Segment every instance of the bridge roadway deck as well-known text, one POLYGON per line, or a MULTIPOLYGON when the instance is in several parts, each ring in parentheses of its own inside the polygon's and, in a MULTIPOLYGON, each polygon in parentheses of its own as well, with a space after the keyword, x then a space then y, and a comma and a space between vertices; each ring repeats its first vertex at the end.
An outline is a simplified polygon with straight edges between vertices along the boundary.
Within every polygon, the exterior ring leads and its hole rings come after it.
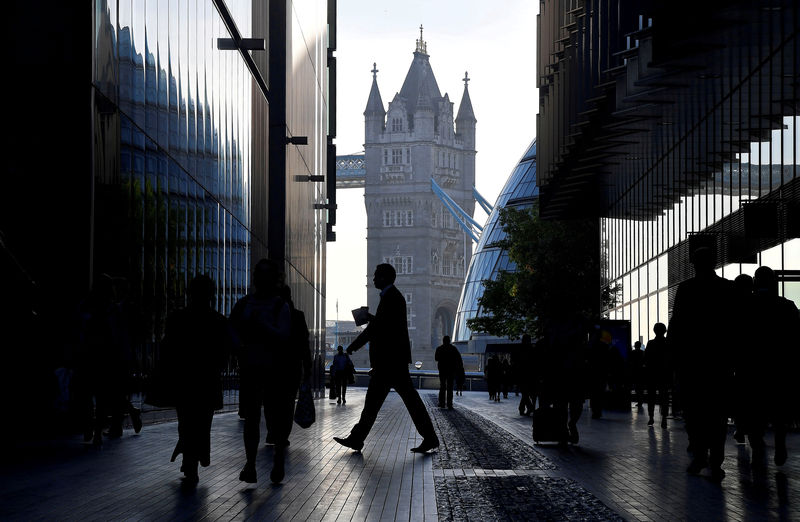
POLYGON ((0 518, 4 520, 198 520, 457 520, 614 519, 643 520, 800 520, 800 435, 790 434, 788 463, 777 469, 772 462, 772 443, 768 440, 767 461, 752 463, 749 449, 728 439, 724 467, 728 474, 720 486, 710 481, 707 475, 687 477, 686 436, 681 422, 671 420, 668 430, 646 427, 646 413, 613 412, 596 421, 585 412, 579 424, 581 440, 578 446, 534 445, 530 438, 530 418, 519 416, 513 394, 499 403, 489 402, 485 392, 468 392, 456 398, 454 411, 436 409, 432 391, 422 391, 443 443, 439 451, 423 457, 409 452, 420 440, 398 396, 392 392, 361 454, 337 445, 331 437, 348 433, 363 405, 364 389, 350 389, 346 407, 329 400, 317 400, 317 421, 310 429, 293 428, 284 484, 275 487, 268 482, 271 448, 263 446, 258 457, 259 484, 247 485, 237 479, 243 462, 242 423, 234 412, 214 417, 211 466, 200 470, 200 484, 193 490, 182 487, 178 462, 168 462, 178 432, 174 421, 146 426, 138 436, 128 429, 122 438, 106 441, 100 449, 82 443, 80 437, 28 444, 9 449, 0 471, 0 518))

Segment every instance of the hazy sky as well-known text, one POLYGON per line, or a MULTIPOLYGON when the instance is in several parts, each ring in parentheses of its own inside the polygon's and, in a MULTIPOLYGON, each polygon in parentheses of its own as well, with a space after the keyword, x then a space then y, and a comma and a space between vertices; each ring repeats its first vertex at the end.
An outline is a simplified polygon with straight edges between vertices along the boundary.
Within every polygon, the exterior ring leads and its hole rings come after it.
MULTIPOLYGON (((535 135, 535 117, 538 105, 535 68, 536 24, 539 2, 534 0, 500 0, 493 2, 470 0, 338 0, 337 154, 349 154, 364 151, 364 111, 372 81, 372 63, 377 62, 378 82, 385 109, 400 88, 411 63, 420 24, 424 25, 424 38, 432 67, 442 94, 448 92, 457 112, 462 96, 464 71, 469 71, 469 91, 476 119, 476 188, 492 205, 509 174, 535 135)), ((338 298, 340 320, 352 320, 350 310, 366 304, 367 288, 366 243, 366 218, 362 189, 338 190, 337 241, 327 244, 327 319, 335 319, 338 298)), ((475 220, 484 223, 486 216, 476 204, 475 220)))

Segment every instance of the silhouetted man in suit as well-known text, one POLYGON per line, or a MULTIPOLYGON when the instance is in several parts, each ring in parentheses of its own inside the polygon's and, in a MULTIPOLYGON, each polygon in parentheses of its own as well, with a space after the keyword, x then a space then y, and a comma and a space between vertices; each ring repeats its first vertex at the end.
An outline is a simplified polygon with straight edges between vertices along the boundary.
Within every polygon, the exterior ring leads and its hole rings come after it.
POLYGON ((453 409, 453 390, 455 382, 456 371, 461 357, 457 347, 451 344, 451 340, 449 336, 443 336, 443 344, 436 348, 435 355, 435 359, 438 363, 439 377, 440 381, 439 402, 439 407, 444 408, 453 409))
POLYGON ((439 441, 430 418, 419 395, 413 386, 408 369, 411 359, 411 352, 407 326, 406 303, 402 294, 393 284, 396 277, 395 269, 389 264, 379 264, 375 269, 373 281, 376 288, 380 290, 381 298, 375 316, 370 315, 369 325, 347 348, 347 354, 352 353, 369 342, 370 348, 371 377, 360 419, 347 438, 334 437, 335 441, 358 452, 363 448, 364 442, 376 419, 378 412, 392 387, 399 394, 406 406, 418 431, 423 438, 422 444, 410 450, 421 454, 439 446, 439 441))
POLYGON ((648 426, 654 426, 654 416, 656 403, 660 404, 661 420, 661 427, 667 429, 667 418, 669 407, 669 390, 672 380, 671 358, 669 353, 665 335, 667 328, 663 323, 656 323, 653 328, 656 337, 648 342, 644 356, 644 363, 648 386, 648 411, 649 417, 648 426))
POLYGON ((696 248, 691 257, 695 270, 695 277, 680 283, 675 297, 672 317, 669 327, 668 343, 676 358, 676 367, 684 408, 686 428, 693 454, 693 459, 686 471, 691 474, 697 474, 704 468, 710 466, 713 480, 721 480, 725 474, 721 467, 724 457, 724 448, 727 431, 727 397, 732 377, 732 325, 737 324, 734 307, 735 296, 732 282, 716 275, 714 271, 714 254, 708 247, 696 248))
POLYGON ((748 358, 749 412, 748 432, 753 450, 754 459, 763 455, 764 449, 763 435, 768 421, 773 425, 775 446, 774 463, 780 467, 787 459, 786 437, 798 396, 797 377, 798 359, 797 340, 800 336, 800 316, 797 308, 791 300, 778 295, 778 280, 773 270, 765 265, 755 270, 753 304, 751 312, 753 346, 760 352, 751 351, 748 358))

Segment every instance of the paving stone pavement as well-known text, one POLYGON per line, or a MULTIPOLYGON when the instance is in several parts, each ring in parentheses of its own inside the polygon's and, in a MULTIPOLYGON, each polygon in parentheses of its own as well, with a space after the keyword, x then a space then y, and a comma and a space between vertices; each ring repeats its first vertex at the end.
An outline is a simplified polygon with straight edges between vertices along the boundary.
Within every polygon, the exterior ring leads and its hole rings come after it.
POLYGON ((524 473, 529 470, 555 470, 556 466, 546 457, 502 428, 468 409, 458 406, 451 410, 437 408, 438 398, 428 394, 426 400, 441 441, 440 449, 434 457, 434 472, 439 520, 453 521, 480 520, 624 520, 572 479, 548 476, 542 473, 524 473))
POLYGON ((460 406, 452 410, 441 409, 437 407, 438 399, 429 393, 426 397, 427 406, 432 415, 441 445, 434 459, 434 469, 471 469, 478 468, 488 470, 532 470, 555 469, 555 465, 545 456, 494 423, 460 406))
MULTIPOLYGON (((790 459, 781 469, 773 466, 771 442, 768 438, 767 460, 753 462, 747 447, 728 441, 724 466, 728 474, 720 486, 704 477, 687 477, 686 436, 681 424, 670 420, 669 430, 647 428, 646 416, 633 411, 608 413, 599 421, 586 414, 580 419, 581 443, 577 446, 534 445, 530 435, 531 418, 519 416, 514 395, 498 403, 489 402, 486 393, 468 392, 457 398, 453 412, 430 408, 443 442, 440 451, 424 456, 408 452, 421 441, 398 395, 391 393, 361 453, 353 452, 333 442, 332 436, 345 436, 360 416, 365 389, 350 388, 346 407, 327 400, 316 400, 317 422, 308 429, 293 428, 284 484, 274 487, 267 479, 271 466, 271 449, 262 445, 257 464, 259 483, 250 486, 237 480, 244 461, 241 435, 242 423, 235 413, 216 415, 212 427, 212 465, 200 470, 200 484, 192 491, 181 486, 179 464, 168 462, 177 436, 175 422, 148 426, 138 435, 127 429, 121 439, 108 441, 99 449, 81 443, 81 436, 8 447, 0 461, 0 520, 409 520, 459 520, 614 519, 616 514, 627 520, 800 520, 800 435, 792 433, 789 438, 790 459)), ((421 392, 429 406, 435 391, 421 392)))
POLYGON ((601 419, 592 419, 586 403, 578 425, 581 441, 577 446, 560 447, 554 444, 534 444, 531 437, 531 417, 519 416, 518 407, 519 398, 513 394, 497 403, 488 400, 488 393, 470 393, 458 398, 456 404, 495 423, 546 456, 557 466, 557 470, 545 472, 552 476, 570 478, 578 482, 607 506, 629 520, 700 520, 800 520, 800 434, 793 432, 788 437, 789 458, 785 466, 777 467, 772 462, 774 448, 770 432, 765 439, 767 444, 766 458, 754 460, 748 446, 734 442, 729 432, 723 465, 727 475, 720 485, 711 481, 707 469, 699 476, 691 476, 684 472, 690 460, 686 452, 688 441, 682 421, 669 418, 668 429, 647 426, 648 417, 645 411, 638 411, 633 405, 629 411, 606 411, 601 419))
POLYGON ((459 476, 435 478, 438 506, 439 520, 454 521, 542 521, 561 520, 578 521, 623 520, 574 480, 544 476, 522 476, 510 475, 502 477, 477 477, 459 476))

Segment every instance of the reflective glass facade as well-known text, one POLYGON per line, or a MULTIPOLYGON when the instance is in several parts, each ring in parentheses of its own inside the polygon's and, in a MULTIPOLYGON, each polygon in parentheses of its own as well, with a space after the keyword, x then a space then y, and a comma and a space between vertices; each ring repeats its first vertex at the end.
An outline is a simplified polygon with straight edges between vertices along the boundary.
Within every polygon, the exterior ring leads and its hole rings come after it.
POLYGON ((92 273, 107 273, 125 281, 130 301, 142 316, 141 340, 146 345, 162 338, 165 315, 185 303, 185 287, 195 274, 209 274, 217 284, 216 308, 227 315, 236 301, 248 291, 251 268, 256 259, 269 256, 283 259, 296 306, 305 313, 317 352, 324 341, 324 281, 326 212, 314 205, 326 203, 326 183, 296 182, 297 178, 326 174, 329 139, 328 3, 320 0, 300 4, 245 0, 133 0, 117 1, 95 0, 92 69, 94 176, 92 273), (218 50, 218 38, 232 39, 236 32, 244 38, 264 38, 266 51, 218 50), (286 65, 270 87, 270 52, 280 54, 286 65), (284 136, 306 136, 307 144, 286 144, 284 136), (274 6, 285 10, 286 16, 270 20, 274 6), (282 120, 275 126, 270 116, 279 107, 282 120), (273 26, 285 18, 280 30, 271 34, 273 26))
MULTIPOLYGON (((769 140, 749 143, 749 152, 741 152, 732 162, 726 162, 700 187, 674 201, 670 207, 649 219, 625 220, 625 203, 618 203, 611 208, 612 217, 601 219, 603 253, 607 261, 605 280, 622 288, 619 305, 608 311, 610 318, 630 320, 633 340, 641 338, 646 342, 652 335, 652 326, 657 322, 668 323, 673 297, 678 283, 693 275, 689 262, 689 252, 694 244, 709 242, 717 253, 719 275, 731 280, 742 273, 752 275, 759 266, 765 265, 777 271, 781 281, 779 292, 800 305, 800 239, 790 237, 788 220, 800 218, 785 196, 798 198, 800 136, 798 132, 800 116, 783 117, 783 128, 769 131, 769 140), (752 225, 773 229, 747 232, 751 221, 762 221, 752 225), (767 217, 763 220, 748 213, 764 208, 767 217)), ((638 188, 644 192, 656 192, 656 186, 638 188)))
POLYGON ((508 253, 497 245, 498 241, 505 239, 506 235, 499 221, 500 210, 507 207, 520 208, 528 207, 539 194, 536 182, 536 140, 534 139, 509 177, 496 201, 486 223, 475 253, 472 257, 460 299, 452 338, 454 342, 469 341, 473 334, 467 325, 467 320, 478 316, 481 312, 478 302, 484 291, 483 281, 495 278, 500 271, 515 271, 515 264, 508 258, 508 253))
MULTIPOLYGON (((145 340, 160 340, 167 312, 184 303, 185 286, 195 274, 206 273, 217 283, 217 309, 225 314, 248 289, 251 244, 249 184, 252 176, 253 125, 250 114, 254 103, 267 104, 262 95, 254 96, 251 76, 237 52, 216 50, 216 38, 231 38, 212 1, 96 2, 94 71, 95 129, 95 210, 94 271, 128 279, 131 299, 145 311, 145 340)), ((238 1, 236 19, 249 28, 250 5, 238 1)))
POLYGON ((544 217, 599 217, 604 284, 620 289, 617 305, 606 311, 612 319, 631 320, 632 339, 650 339, 654 322, 668 323, 676 286, 694 275, 688 256, 696 246, 710 246, 716 253, 718 274, 731 279, 765 264, 778 272, 781 294, 800 303, 800 97, 797 80, 800 75, 800 5, 791 1, 679 3, 619 1, 589 5, 571 2, 543 2, 540 18, 540 42, 538 66, 540 81, 540 111, 537 122, 542 213, 544 217))

